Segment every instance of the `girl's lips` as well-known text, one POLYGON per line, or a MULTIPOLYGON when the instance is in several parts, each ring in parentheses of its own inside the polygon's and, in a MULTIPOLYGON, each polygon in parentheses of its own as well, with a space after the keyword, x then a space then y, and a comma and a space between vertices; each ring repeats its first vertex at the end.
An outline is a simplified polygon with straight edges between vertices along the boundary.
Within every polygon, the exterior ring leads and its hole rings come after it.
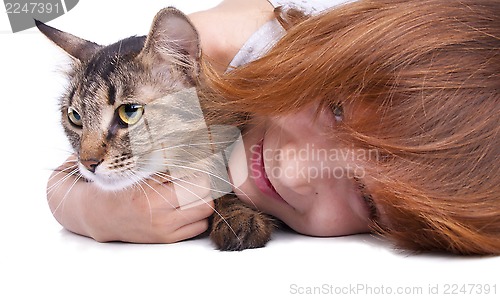
POLYGON ((263 139, 260 142, 256 144, 258 150, 252 150, 250 160, 250 171, 251 177, 257 187, 262 193, 279 201, 285 202, 285 200, 279 195, 270 181, 267 174, 265 170, 263 151, 263 139))

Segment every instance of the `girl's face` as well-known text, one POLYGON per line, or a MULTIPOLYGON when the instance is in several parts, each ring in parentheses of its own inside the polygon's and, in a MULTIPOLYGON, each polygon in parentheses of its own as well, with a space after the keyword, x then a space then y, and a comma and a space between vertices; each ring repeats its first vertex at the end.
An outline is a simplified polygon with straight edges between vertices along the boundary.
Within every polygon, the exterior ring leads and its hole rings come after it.
POLYGON ((328 108, 321 111, 315 120, 317 104, 292 115, 268 118, 256 117, 243 133, 243 142, 236 146, 231 156, 229 164, 230 177, 234 185, 234 192, 244 202, 280 219, 297 232, 315 236, 337 236, 368 232, 370 219, 374 211, 368 196, 362 194, 363 162, 370 158, 377 158, 376 154, 349 148, 342 147, 330 137, 332 129, 342 120, 342 114, 328 108))

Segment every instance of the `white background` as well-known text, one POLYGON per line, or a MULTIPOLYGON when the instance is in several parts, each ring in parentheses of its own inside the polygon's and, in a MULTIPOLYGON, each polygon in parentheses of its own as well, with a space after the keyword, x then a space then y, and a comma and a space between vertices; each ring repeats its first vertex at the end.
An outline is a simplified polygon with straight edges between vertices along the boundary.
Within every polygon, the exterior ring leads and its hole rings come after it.
MULTIPOLYGON (((341 290, 353 297, 364 297, 364 291, 355 292, 356 287, 369 286, 375 292, 396 292, 399 287, 421 287, 423 294, 407 295, 403 297, 428 297, 429 286, 436 287, 442 294, 448 284, 496 284, 498 296, 500 292, 498 273, 500 258, 460 257, 433 254, 411 255, 393 250, 389 245, 368 235, 333 238, 313 238, 280 231, 266 248, 234 253, 217 252, 207 239, 197 239, 169 245, 146 245, 115 243, 104 244, 64 231, 52 216, 46 202, 45 187, 49 174, 67 155, 68 146, 60 128, 57 102, 65 81, 59 69, 65 69, 68 62, 64 54, 34 29, 12 35, 6 14, 2 9, 0 17, 0 118, 2 136, 0 148, 1 165, 0 234, 0 297, 196 297, 274 297, 307 296, 293 293, 307 289, 302 287, 322 287, 324 296, 335 296, 335 291, 341 290)), ((220 0, 189 1, 185 0, 143 1, 106 1, 82 0, 73 10, 49 24, 98 43, 107 44, 128 36, 146 34, 155 13, 163 7, 173 5, 187 13, 215 6, 220 0)), ((495 297, 491 294, 476 297, 495 297)))

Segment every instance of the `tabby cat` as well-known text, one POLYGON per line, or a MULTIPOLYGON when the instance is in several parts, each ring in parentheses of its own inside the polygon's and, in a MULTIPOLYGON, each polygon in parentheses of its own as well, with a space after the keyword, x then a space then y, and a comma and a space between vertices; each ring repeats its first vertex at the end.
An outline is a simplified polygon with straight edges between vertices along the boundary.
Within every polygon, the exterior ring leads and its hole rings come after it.
POLYGON ((71 56, 74 62, 69 77, 69 85, 61 100, 62 125, 77 156, 79 175, 88 181, 110 191, 130 187, 148 178, 167 178, 174 187, 185 178, 200 175, 210 175, 212 196, 216 198, 214 215, 210 218, 210 237, 219 250, 240 250, 264 246, 270 239, 274 224, 271 218, 243 204, 232 194, 224 162, 228 147, 238 139, 239 131, 234 127, 212 125, 207 126, 197 93, 201 87, 199 69, 201 54, 199 38, 196 30, 187 17, 177 9, 169 7, 162 10, 157 14, 147 36, 133 36, 108 46, 102 46, 61 31, 37 21, 36 25, 42 33, 71 56))

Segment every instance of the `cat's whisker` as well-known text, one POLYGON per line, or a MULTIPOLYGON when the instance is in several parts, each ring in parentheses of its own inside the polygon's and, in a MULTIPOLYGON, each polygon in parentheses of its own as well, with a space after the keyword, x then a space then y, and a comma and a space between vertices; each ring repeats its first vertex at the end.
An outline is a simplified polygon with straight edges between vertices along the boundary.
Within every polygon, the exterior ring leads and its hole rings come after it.
MULTIPOLYGON (((166 167, 179 168, 189 170, 196 172, 205 174, 220 181, 224 183, 226 183, 232 187, 232 189, 237 190, 249 200, 255 208, 257 208, 256 204, 253 202, 252 198, 241 189, 237 186, 233 184, 230 180, 225 179, 206 170, 199 169, 192 167, 178 165, 176 164, 165 163, 162 165, 166 167)), ((165 161, 169 161, 171 160, 177 162, 181 162, 181 160, 169 159, 164 159, 165 161)), ((150 164, 143 162, 138 162, 138 164, 143 165, 150 165, 150 164)), ((223 193, 226 194, 228 193, 223 193)))
POLYGON ((80 179, 83 176, 80 174, 76 175, 78 176, 74 176, 75 179, 66 192, 59 203, 53 211, 52 214, 54 215, 63 204, 66 200, 69 194, 72 190, 73 188, 80 179))
POLYGON ((74 173, 76 168, 77 171, 78 165, 74 164, 75 165, 72 165, 62 169, 61 168, 53 169, 52 168, 53 173, 54 171, 58 171, 48 179, 49 182, 53 179, 57 177, 58 175, 63 173, 67 174, 70 173, 74 173))
POLYGON ((166 179, 173 183, 179 181, 183 182, 187 184, 204 190, 208 190, 215 193, 221 194, 221 196, 228 194, 228 192, 216 189, 210 187, 206 187, 189 181, 182 178, 174 177, 171 176, 171 175, 159 172, 160 173, 155 173, 154 175, 161 178, 166 179))
MULTIPOLYGON (((195 193, 191 190, 183 186, 176 182, 171 182, 187 191, 192 194, 198 199, 209 206, 214 212, 220 216, 222 220, 226 223, 235 236, 240 240, 232 228, 227 222, 221 214, 214 208, 210 206, 206 200, 195 193)), ((172 207, 179 212, 179 207, 183 206, 175 206, 159 192, 148 183, 146 179, 141 179, 141 183, 145 185, 153 191, 172 207)), ((149 206, 150 210, 150 217, 152 222, 151 205, 147 193, 141 184, 137 182, 136 186, 140 187, 145 196, 148 201, 149 206)), ((165 177, 160 174, 162 173, 156 173, 149 178, 158 183, 162 182, 154 179, 154 175, 164 180, 165 177)), ((176 180, 179 181, 187 183, 188 182, 180 178, 176 180)))
MULTIPOLYGON (((233 141, 222 141, 218 142, 212 142, 194 143, 182 144, 160 148, 155 149, 150 152, 156 152, 170 150, 185 147, 207 146, 219 145, 226 144, 231 144, 235 142, 233 141)), ((210 150, 212 149, 207 149, 210 150)))
MULTIPOLYGON (((213 210, 216 215, 220 217, 223 222, 227 225, 230 230, 238 240, 239 241, 241 242, 241 240, 230 224, 228 222, 224 216, 218 211, 213 207, 208 204, 208 201, 203 198, 190 189, 176 182, 171 182, 173 183, 179 187, 183 188, 185 190, 189 193, 193 195, 198 199, 209 206, 213 210)), ((178 181, 181 181, 190 184, 190 183, 182 179, 178 179, 178 181)), ((155 175, 161 178, 164 178, 158 174, 160 174, 161 173, 157 173, 153 175, 155 175)), ((183 207, 184 206, 179 206, 179 208, 183 207)))
POLYGON ((123 41, 120 41, 119 44, 118 53, 115 57, 115 65, 119 65, 121 56, 120 54, 121 54, 122 47, 123 41))
MULTIPOLYGON (((207 170, 205 170, 198 168, 168 163, 161 164, 168 168, 179 168, 189 170, 193 172, 194 173, 200 173, 205 174, 229 185, 233 185, 230 181, 207 170)), ((143 166, 148 166, 152 164, 145 162, 144 162, 137 162, 137 164, 143 166)), ((164 159, 164 161, 182 162, 181 160, 171 159, 164 159)), ((175 177, 170 174, 170 178, 175 179, 177 179, 175 177)), ((153 161, 155 160, 150 160, 153 161)), ((213 190, 216 191, 218 190, 213 190)))
MULTIPOLYGON (((61 167, 53 168, 45 167, 43 170, 54 172, 55 171, 63 171, 72 167, 72 166, 68 166, 66 169, 61 169, 61 167)), ((66 159, 65 164, 70 163, 75 165, 72 165, 76 167, 78 165, 76 164, 78 160, 67 160, 66 159)))
MULTIPOLYGON (((173 184, 174 184, 186 190, 190 193, 196 196, 196 198, 206 203, 207 203, 204 199, 189 189, 178 183, 181 182, 191 185, 196 186, 199 188, 207 190, 212 190, 209 188, 203 187, 197 184, 192 183, 182 178, 180 178, 170 179, 173 178, 169 175, 164 173, 155 173, 148 179, 150 179, 160 184, 162 184, 161 180, 157 180, 153 177, 155 176, 161 179, 166 179, 173 184)), ((156 192, 159 195, 166 200, 160 193, 153 188, 151 189, 156 192)), ((177 209, 178 208, 183 206, 175 206, 168 202, 172 205, 171 206, 177 209)))
POLYGON ((61 152, 66 154, 64 155, 72 156, 76 158, 75 151, 71 149, 64 148, 60 148, 61 147, 54 149, 61 152))
MULTIPOLYGON (((57 173, 50 178, 51 179, 52 179, 63 173, 66 174, 51 186, 47 188, 47 195, 48 195, 56 189, 67 181, 70 177, 75 176, 76 173, 79 179, 81 176, 82 175, 78 174, 78 169, 76 168, 69 172, 61 172, 57 173)), ((50 203, 51 197, 47 199, 50 203)))
MULTIPOLYGON (((58 189, 64 186, 68 179, 70 179, 72 176, 77 182, 81 177, 81 175, 74 175, 75 173, 71 174, 69 174, 52 186, 47 190, 47 201, 50 203, 56 195, 58 189)), ((73 185, 72 183, 72 185, 71 188, 73 185)))
POLYGON ((153 174, 153 175, 165 180, 167 180, 172 183, 183 182, 186 184, 194 186, 200 189, 212 191, 210 192, 217 192, 223 195, 227 194, 227 192, 219 191, 219 190, 208 187, 203 186, 196 183, 191 182, 185 179, 188 177, 182 177, 184 178, 178 177, 173 177, 172 175, 160 172, 158 172, 153 174))
MULTIPOLYGON (((152 225, 153 219, 152 208, 151 203, 150 201, 147 193, 140 183, 133 184, 139 187, 144 194, 145 197, 147 201, 149 208, 150 222, 152 225)), ((151 188, 151 187, 144 179, 140 179, 142 180, 140 181, 146 185, 151 188)), ((163 195, 162 198, 164 198, 163 195)))
MULTIPOLYGON (((147 182, 147 179, 143 178, 140 177, 140 176, 133 172, 131 172, 131 175, 135 176, 137 178, 138 182, 134 184, 140 185, 142 189, 144 192, 144 190, 140 184, 142 183, 145 185, 157 194, 167 203, 171 206, 171 207, 176 208, 178 207, 174 205, 166 198, 154 188, 147 182)), ((162 182, 154 179, 151 178, 153 177, 148 177, 148 179, 150 179, 160 184, 162 184, 162 182)))

